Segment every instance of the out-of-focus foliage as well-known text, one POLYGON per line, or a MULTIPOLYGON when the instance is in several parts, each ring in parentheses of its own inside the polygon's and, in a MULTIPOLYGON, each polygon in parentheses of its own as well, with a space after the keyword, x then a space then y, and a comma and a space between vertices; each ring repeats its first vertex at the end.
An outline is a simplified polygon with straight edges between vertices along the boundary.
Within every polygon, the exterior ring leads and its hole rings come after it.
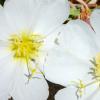
POLYGON ((89 18, 93 10, 93 9, 98 8, 100 7, 99 2, 100 4, 100 0, 69 0, 70 4, 70 12, 69 19, 67 20, 77 19, 78 18, 85 21, 88 20, 89 20, 89 18))
POLYGON ((80 13, 80 9, 78 9, 74 7, 70 8, 70 11, 69 20, 74 19, 76 19, 78 15, 79 17, 80 13))
POLYGON ((0 0, 0 4, 3 5, 5 0, 0 0))
POLYGON ((80 13, 80 9, 72 8, 70 10, 70 14, 76 16, 78 16, 80 13))

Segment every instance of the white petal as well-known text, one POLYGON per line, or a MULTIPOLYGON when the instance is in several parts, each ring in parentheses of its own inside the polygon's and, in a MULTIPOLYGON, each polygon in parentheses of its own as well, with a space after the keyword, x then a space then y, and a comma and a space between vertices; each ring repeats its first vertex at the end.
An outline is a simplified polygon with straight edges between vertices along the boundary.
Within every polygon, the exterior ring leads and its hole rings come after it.
MULTIPOLYGON (((55 33, 58 33, 54 31, 54 32, 51 33, 53 34, 47 34, 49 35, 45 38, 44 43, 43 51, 47 51, 51 49, 55 46, 55 42, 54 44, 56 37, 57 39, 57 34, 55 33)), ((55 30, 58 31, 59 34, 59 28, 55 30)))
POLYGON ((92 26, 93 27, 95 32, 96 32, 96 34, 100 36, 100 26, 99 28, 100 24, 100 9, 95 9, 92 14, 90 19, 92 26))
POLYGON ((48 56, 48 51, 51 50, 53 50, 51 49, 55 47, 55 41, 58 36, 59 31, 60 33, 61 27, 64 25, 60 25, 62 26, 56 29, 56 30, 51 33, 53 34, 48 34, 44 41, 44 45, 41 51, 41 56, 40 56, 38 60, 37 58, 40 68, 42 69, 43 71, 45 66, 44 65, 48 56), (43 68, 41 68, 41 67, 42 67, 43 68))
POLYGON ((11 89, 10 94, 14 99, 15 100, 47 100, 48 94, 49 94, 48 91, 48 86, 46 82, 43 77, 40 79, 38 79, 34 78, 29 81, 29 83, 27 83, 28 79, 24 74, 26 73, 23 73, 23 67, 19 66, 21 67, 17 66, 18 68, 16 74, 14 83, 12 84, 13 88, 13 92, 11 89))
POLYGON ((34 15, 32 15, 34 11, 33 7, 34 8, 37 8, 35 5, 33 0, 7 0, 6 2, 5 0, 4 9, 4 10, 8 23, 10 23, 10 26, 15 29, 15 33, 17 29, 18 32, 19 31, 23 31, 24 29, 24 31, 28 29, 26 28, 29 28, 30 24, 32 24, 32 19, 34 15))
POLYGON ((94 84, 86 88, 85 93, 83 95, 82 100, 99 100, 100 98, 100 89, 98 85, 96 84, 94 84))
POLYGON ((85 22, 78 20, 74 20, 76 21, 71 21, 66 25, 64 27, 61 31, 61 34, 58 39, 59 39, 58 42, 59 40, 60 48, 62 49, 64 48, 66 52, 70 52, 71 53, 80 59, 85 60, 83 61, 88 61, 93 57, 95 56, 98 51, 99 51, 95 41, 95 34, 92 30, 90 26, 88 26, 85 22))
POLYGON ((40 9, 38 16, 37 15, 37 19, 38 17, 36 25, 33 29, 34 32, 43 33, 43 34, 47 34, 53 31, 54 30, 60 25, 68 18, 69 12, 69 2, 68 4, 67 0, 47 0, 49 1, 45 3, 40 7, 41 11, 40 9))
MULTIPOLYGON (((95 85, 92 85, 86 88, 82 96, 79 100, 99 100, 100 98, 100 88, 96 86, 98 85, 97 84, 93 84, 95 85)), ((55 97, 55 100, 68 100, 66 99, 71 100, 77 100, 77 98, 76 94, 77 88, 73 87, 69 87, 64 89, 63 89, 58 92, 55 97)))
POLYGON ((45 1, 37 0, 20 0, 22 1, 18 0, 10 0, 6 1, 6 2, 4 7, 6 15, 8 19, 9 23, 12 22, 14 23, 11 23, 11 26, 16 26, 17 29, 25 30, 26 29, 27 31, 27 27, 29 30, 29 28, 33 28, 33 31, 36 31, 36 33, 40 32, 40 33, 44 32, 44 30, 47 32, 58 25, 62 23, 63 23, 63 21, 67 18, 69 13, 69 9, 68 2, 65 2, 65 0, 61 1, 62 0, 43 0, 45 1))
POLYGON ((86 74, 88 77, 88 72, 90 72, 89 68, 93 65, 90 65, 90 60, 94 57, 98 50, 98 49, 95 42, 95 35, 89 26, 83 22, 79 20, 75 20, 77 21, 72 21, 70 22, 65 26, 59 30, 60 34, 58 37, 58 45, 55 44, 52 49, 51 48, 48 52, 48 55, 46 61, 44 71, 45 69, 46 78, 51 81, 57 83, 64 85, 67 85, 70 81, 74 81, 80 79, 82 79, 86 77, 86 74))
POLYGON ((0 60, 2 61, 3 58, 7 58, 10 54, 11 53, 6 50, 8 48, 3 47, 3 44, 0 44, 1 48, 0 46, 0 60))
POLYGON ((59 47, 63 50, 65 49, 66 52, 69 52, 73 54, 79 58, 84 59, 82 60, 87 60, 88 58, 88 60, 95 55, 95 53, 99 50, 96 50, 97 48, 95 41, 95 34, 91 28, 91 27, 87 25, 87 24, 80 20, 74 20, 76 21, 71 21, 66 25, 62 25, 56 29, 56 30, 51 33, 53 34, 48 34, 46 38, 45 45, 45 49, 43 50, 48 50, 54 47, 56 45, 54 44, 59 45, 59 47), (83 49, 84 51, 82 54, 83 49), (92 52, 92 56, 91 54, 92 52))
POLYGON ((96 42, 100 50, 100 42, 99 44, 100 40, 100 27, 99 29, 100 21, 100 9, 95 9, 92 13, 90 20, 93 28, 94 28, 94 30, 96 33, 96 42))
POLYGON ((0 6, 0 42, 1 44, 1 40, 6 40, 4 39, 8 38, 10 32, 11 34, 13 31, 13 29, 12 29, 7 21, 6 17, 5 16, 3 7, 0 6))
POLYGON ((9 95, 9 86, 11 82, 12 78, 13 74, 14 75, 13 71, 14 73, 15 65, 10 58, 10 56, 5 56, 1 59, 0 57, 0 63, 1 61, 0 66, 0 100, 2 97, 2 100, 6 100, 7 99, 9 95), (5 97, 6 99, 4 99, 5 97))
POLYGON ((69 84, 72 81, 76 81, 80 79, 88 78, 89 77, 88 72, 90 72, 89 68, 90 66, 88 61, 88 63, 84 62, 81 60, 72 55, 67 53, 63 51, 60 51, 59 48, 57 49, 53 49, 48 53, 48 57, 47 57, 44 70, 45 70, 45 74, 47 79, 51 81, 65 86, 69 84))
POLYGON ((72 87, 68 88, 65 88, 59 91, 58 92, 55 96, 55 100, 77 100, 77 98, 75 94, 76 90, 76 88, 72 87))

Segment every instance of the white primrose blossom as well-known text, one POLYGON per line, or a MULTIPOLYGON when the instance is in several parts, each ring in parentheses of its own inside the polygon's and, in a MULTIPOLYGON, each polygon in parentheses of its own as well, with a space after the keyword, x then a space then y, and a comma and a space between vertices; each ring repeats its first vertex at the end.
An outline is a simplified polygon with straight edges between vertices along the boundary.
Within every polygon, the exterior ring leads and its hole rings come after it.
POLYGON ((49 38, 50 34, 51 34, 60 26, 61 26, 64 21, 68 16, 69 12, 69 8, 68 1, 66 0, 6 0, 4 4, 4 7, 0 6, 0 100, 8 100, 8 98, 12 96, 14 100, 47 100, 48 94, 48 86, 44 77, 43 68, 44 70, 44 64, 46 57, 47 53, 46 53, 52 46, 51 40, 49 38))
POLYGON ((78 19, 79 20, 75 20, 71 21, 67 24, 62 26, 60 30, 59 29, 59 34, 57 40, 57 44, 48 52, 48 56, 45 67, 46 66, 49 66, 45 68, 45 74, 47 79, 53 82, 63 85, 68 88, 66 88, 61 90, 56 94, 55 99, 58 100, 99 100, 100 98, 100 9, 95 9, 91 15, 90 22, 91 22, 91 26, 84 22, 78 19))

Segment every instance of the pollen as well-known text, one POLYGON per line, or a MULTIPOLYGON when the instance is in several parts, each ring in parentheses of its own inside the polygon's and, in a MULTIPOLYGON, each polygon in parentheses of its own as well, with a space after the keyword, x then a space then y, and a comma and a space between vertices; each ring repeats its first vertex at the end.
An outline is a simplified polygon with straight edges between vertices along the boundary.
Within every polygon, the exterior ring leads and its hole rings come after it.
POLYGON ((31 59, 35 59, 39 56, 40 50, 43 45, 43 36, 38 34, 33 33, 21 32, 22 33, 18 34, 11 35, 9 41, 10 41, 10 45, 9 46, 10 50, 13 54, 13 56, 14 58, 20 60, 18 59, 22 60, 26 60, 27 58, 27 61, 31 59))

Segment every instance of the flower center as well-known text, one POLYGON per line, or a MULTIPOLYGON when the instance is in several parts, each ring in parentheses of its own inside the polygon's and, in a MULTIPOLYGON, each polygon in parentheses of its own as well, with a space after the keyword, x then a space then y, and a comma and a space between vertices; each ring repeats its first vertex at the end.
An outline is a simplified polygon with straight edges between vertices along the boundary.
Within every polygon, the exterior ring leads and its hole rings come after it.
POLYGON ((28 59, 26 60, 35 59, 39 56, 40 49, 43 45, 43 36, 41 35, 36 34, 32 33, 22 32, 19 34, 17 34, 11 35, 9 41, 10 39, 10 45, 9 46, 10 50, 13 54, 13 57, 16 59, 25 60, 28 59))

